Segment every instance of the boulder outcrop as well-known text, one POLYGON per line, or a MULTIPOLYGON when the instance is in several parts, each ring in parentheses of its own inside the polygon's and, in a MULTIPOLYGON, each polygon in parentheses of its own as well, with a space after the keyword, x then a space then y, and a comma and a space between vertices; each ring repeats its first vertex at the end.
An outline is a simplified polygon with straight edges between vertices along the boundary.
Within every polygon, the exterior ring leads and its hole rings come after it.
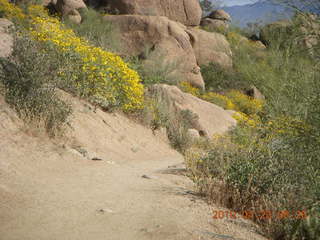
POLYGON ((204 82, 200 72, 194 52, 193 48, 190 41, 190 37, 185 26, 177 22, 171 21, 167 17, 151 16, 127 15, 112 15, 104 17, 104 20, 109 22, 118 27, 122 43, 121 48, 121 55, 134 56, 140 56, 144 62, 157 61, 163 61, 167 64, 172 64, 175 68, 173 74, 177 76, 177 78, 188 82, 194 86, 200 88, 204 89, 204 82))
POLYGON ((190 36, 192 45, 195 53, 198 65, 206 65, 212 62, 217 64, 224 68, 228 68, 232 67, 232 53, 230 45, 225 36, 219 33, 212 32, 208 32, 200 29, 192 28, 188 28, 188 32, 190 36))
POLYGON ((228 29, 229 28, 229 24, 226 21, 214 19, 208 18, 204 18, 203 20, 202 18, 200 25, 204 28, 209 31, 224 31, 228 29))
POLYGON ((104 0, 103 2, 108 5, 112 9, 116 9, 121 14, 141 15, 152 16, 166 16, 171 20, 176 21, 188 26, 192 26, 199 25, 201 19, 202 11, 198 0, 142 0, 104 0))
POLYGON ((216 11, 212 11, 208 16, 201 20, 201 21, 200 25, 210 31, 226 31, 229 27, 229 22, 232 20, 230 15, 223 10, 214 10, 216 11))
POLYGON ((79 11, 82 9, 86 9, 87 8, 85 3, 81 0, 57 0, 55 4, 52 0, 53 5, 54 3, 55 8, 63 17, 67 17, 68 18, 72 21, 79 24, 81 21, 81 15, 79 11))
POLYGON ((211 12, 208 16, 208 18, 219 20, 227 21, 231 21, 231 17, 228 13, 223 10, 219 9, 220 10, 215 10, 211 12))

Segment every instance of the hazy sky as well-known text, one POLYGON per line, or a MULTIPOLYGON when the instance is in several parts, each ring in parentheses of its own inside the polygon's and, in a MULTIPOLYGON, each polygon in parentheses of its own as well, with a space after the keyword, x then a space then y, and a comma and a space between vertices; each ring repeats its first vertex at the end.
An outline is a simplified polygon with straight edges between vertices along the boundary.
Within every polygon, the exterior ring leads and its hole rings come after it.
MULTIPOLYGON (((221 2, 224 5, 228 6, 241 5, 253 3, 259 1, 257 0, 217 0, 217 1, 217 2, 221 2)), ((213 1, 211 2, 215 2, 216 0, 211 0, 213 1)))

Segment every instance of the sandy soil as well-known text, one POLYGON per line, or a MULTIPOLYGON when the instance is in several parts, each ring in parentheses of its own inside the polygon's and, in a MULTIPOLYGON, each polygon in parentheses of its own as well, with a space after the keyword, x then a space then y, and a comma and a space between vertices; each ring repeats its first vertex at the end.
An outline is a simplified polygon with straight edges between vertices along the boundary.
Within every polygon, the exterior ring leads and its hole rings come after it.
POLYGON ((254 232, 255 227, 252 223, 241 219, 235 220, 224 219, 216 220, 212 218, 212 211, 219 207, 208 205, 194 193, 194 185, 183 173, 183 156, 171 149, 161 134, 155 135, 151 131, 118 114, 108 114, 98 110, 94 111, 91 105, 69 98, 75 108, 72 128, 65 138, 52 141, 43 134, 25 127, 10 108, 0 98, 0 240, 145 240, 233 239, 256 240, 265 238, 254 232))

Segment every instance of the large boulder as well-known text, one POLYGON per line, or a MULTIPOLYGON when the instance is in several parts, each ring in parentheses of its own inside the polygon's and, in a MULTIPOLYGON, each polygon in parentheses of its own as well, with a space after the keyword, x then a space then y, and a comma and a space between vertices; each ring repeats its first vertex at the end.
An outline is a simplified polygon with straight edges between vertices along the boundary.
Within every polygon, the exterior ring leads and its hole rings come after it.
POLYGON ((202 19, 200 24, 204 29, 208 31, 219 32, 225 32, 229 27, 229 26, 228 22, 222 20, 207 18, 203 18, 205 19, 202 19))
POLYGON ((198 65, 207 65, 212 62, 217 64, 225 68, 232 68, 232 53, 230 45, 225 36, 219 33, 212 32, 208 32, 200 29, 192 28, 188 28, 188 32, 190 36, 192 45, 195 53, 198 65))
POLYGON ((50 2, 53 3, 55 8, 63 17, 68 18, 72 21, 76 23, 80 23, 81 21, 81 15, 79 11, 80 11, 83 9, 87 9, 86 4, 81 0, 56 0, 56 4, 54 0, 50 2))
MULTIPOLYGON (((187 32, 187 28, 181 24, 170 20, 166 17, 131 15, 112 15, 103 17, 105 20, 111 23, 119 29, 119 34, 122 40, 121 55, 138 56, 144 59, 144 63, 161 61, 171 65, 175 68, 173 74, 177 75, 179 79, 186 81, 199 88, 204 88, 204 82, 201 75, 192 46, 190 42, 190 38, 187 32)), ((155 64, 154 67, 160 67, 161 63, 159 64, 155 64)))
POLYGON ((165 16, 172 20, 182 23, 185 25, 192 26, 199 25, 201 20, 202 12, 200 5, 198 0, 136 0, 102 0, 112 8, 118 10, 120 14, 142 15, 153 16, 165 16))
POLYGON ((231 17, 228 13, 223 10, 219 9, 221 10, 215 10, 210 13, 207 17, 213 19, 221 20, 226 21, 231 21, 231 17))
POLYGON ((210 103, 202 100, 190 94, 182 92, 178 87, 161 84, 151 86, 148 90, 148 93, 152 96, 156 97, 157 99, 161 99, 168 109, 168 110, 172 115, 181 113, 181 111, 188 110, 197 115, 197 119, 192 122, 192 129, 196 129, 199 133, 200 136, 212 137, 215 134, 221 134, 225 133, 229 130, 236 125, 236 120, 231 116, 233 115, 220 107, 210 103))
POLYGON ((13 23, 6 19, 2 18, 0 18, 0 57, 1 57, 5 58, 10 56, 12 54, 13 48, 14 40, 11 34, 10 33, 10 28, 14 27, 13 26, 13 23))
POLYGON ((251 85, 249 89, 247 89, 245 93, 250 97, 252 97, 254 99, 260 100, 264 101, 265 100, 265 96, 253 85, 251 85))
POLYGON ((229 23, 231 20, 231 16, 223 10, 213 10, 208 16, 201 20, 201 26, 207 30, 212 31, 225 32, 229 27, 229 23))

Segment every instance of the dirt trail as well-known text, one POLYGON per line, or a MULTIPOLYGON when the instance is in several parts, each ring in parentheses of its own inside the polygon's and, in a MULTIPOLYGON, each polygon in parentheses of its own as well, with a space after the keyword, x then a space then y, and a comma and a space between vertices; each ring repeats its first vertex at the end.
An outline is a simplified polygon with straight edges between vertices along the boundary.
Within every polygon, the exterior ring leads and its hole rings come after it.
POLYGON ((95 112, 91 106, 70 98, 76 110, 74 116, 73 129, 63 141, 55 144, 39 133, 25 129, 22 123, 8 107, 0 100, 0 240, 145 240, 161 240, 238 239, 252 240, 264 238, 254 232, 253 224, 243 220, 212 220, 212 209, 200 198, 193 194, 193 183, 183 174, 183 157, 171 149, 160 136, 156 136, 149 130, 117 114, 107 114, 99 110, 95 112))

